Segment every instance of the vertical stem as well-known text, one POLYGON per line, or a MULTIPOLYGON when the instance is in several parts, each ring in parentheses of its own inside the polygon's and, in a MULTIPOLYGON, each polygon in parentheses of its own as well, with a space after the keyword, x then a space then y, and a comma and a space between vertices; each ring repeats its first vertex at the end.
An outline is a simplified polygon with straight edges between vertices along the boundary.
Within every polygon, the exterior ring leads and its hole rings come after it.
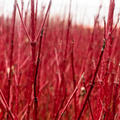
POLYGON ((37 29, 37 19, 38 7, 38 0, 36 0, 36 4, 35 15, 35 29, 37 29))
POLYGON ((103 66, 102 66, 104 70, 102 71, 101 75, 104 83, 103 90, 104 98, 103 96, 105 107, 104 113, 105 115, 105 120, 110 119, 111 119, 111 115, 108 113, 110 113, 110 109, 111 105, 110 107, 112 101, 111 101, 113 90, 113 79, 111 79, 109 80, 110 75, 112 68, 112 64, 113 66, 111 59, 110 61, 112 53, 113 41, 112 37, 113 25, 113 18, 115 5, 115 1, 114 0, 110 0, 109 9, 107 23, 106 32, 105 36, 106 34, 105 38, 106 36, 106 44, 105 53, 103 57, 104 58, 104 62, 103 66))
POLYGON ((105 47, 105 39, 103 45, 99 58, 98 63, 96 67, 96 69, 94 73, 93 80, 92 78, 92 83, 89 89, 88 90, 88 91, 84 99, 80 112, 77 120, 81 120, 80 119, 85 108, 87 102, 89 98, 94 87, 96 77, 101 63, 104 51, 105 47))
POLYGON ((41 32, 39 45, 38 56, 37 60, 37 64, 35 73, 34 86, 34 110, 35 114, 34 112, 35 118, 35 120, 37 120, 37 109, 38 105, 37 94, 37 88, 36 90, 37 86, 37 79, 38 71, 40 60, 41 47, 42 43, 43 33, 43 29, 41 32))
POLYGON ((32 41, 36 40, 35 39, 35 18, 34 5, 34 0, 31 0, 31 33, 32 41))
MULTIPOLYGON (((16 114, 18 114, 19 110, 19 102, 18 104, 19 100, 19 89, 20 75, 20 58, 21 52, 20 48, 21 46, 21 42, 23 38, 23 34, 22 23, 20 25, 19 41, 18 42, 18 62, 17 73, 15 78, 16 80, 16 114)), ((23 8, 24 10, 23 6, 24 8, 24 4, 23 0, 21 0, 21 14, 23 18, 23 8)))
MULTIPOLYGON (((34 86, 36 86, 36 81, 34 80, 35 70, 35 62, 36 56, 35 55, 36 51, 36 47, 35 34, 35 17, 34 4, 34 0, 31 0, 31 36, 32 40, 31 44, 32 50, 32 69, 31 67, 32 71, 32 79, 34 83, 34 86)), ((37 103, 36 92, 36 88, 34 88, 34 111, 33 120, 37 120, 37 103)))
POLYGON ((67 31, 66 38, 66 42, 65 53, 64 58, 65 60, 67 56, 68 44, 69 36, 70 32, 71 20, 71 6, 72 0, 70 0, 69 11, 68 22, 67 31))
MULTIPOLYGON (((12 72, 13 58, 14 44, 15 28, 15 24, 16 12, 16 0, 14 2, 13 18, 12 19, 13 24, 11 25, 13 25, 12 28, 11 38, 10 51, 10 71, 8 79, 8 101, 7 102, 9 107, 10 105, 10 100, 11 88, 12 76, 12 72)), ((8 120, 9 120, 9 116, 7 116, 8 120)))
MULTIPOLYGON (((75 74, 74 61, 74 51, 73 53, 74 45, 74 39, 72 45, 71 59, 72 68, 72 72, 73 76, 72 74, 73 80, 73 86, 75 90, 76 85, 75 74)), ((75 120, 76 120, 77 116, 77 103, 76 98, 76 94, 75 92, 74 99, 74 106, 75 116, 75 120)))
MULTIPOLYGON (((48 14, 51 6, 51 0, 50 0, 48 8, 44 19, 40 29, 40 37, 39 46, 37 60, 37 64, 35 70, 34 83, 34 119, 37 120, 38 119, 37 116, 38 100, 37 97, 37 79, 39 67, 40 61, 41 50, 43 35, 44 27, 47 17, 48 14)), ((38 32, 38 36, 35 40, 37 41, 38 37, 39 39, 39 34, 38 32)))

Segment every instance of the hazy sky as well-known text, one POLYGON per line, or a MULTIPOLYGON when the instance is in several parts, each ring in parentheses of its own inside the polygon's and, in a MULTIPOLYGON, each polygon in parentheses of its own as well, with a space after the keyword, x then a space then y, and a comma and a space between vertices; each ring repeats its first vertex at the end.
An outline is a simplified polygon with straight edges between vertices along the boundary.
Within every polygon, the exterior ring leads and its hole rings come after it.
MULTIPOLYGON (((101 19, 104 15, 105 16, 107 17, 109 2, 109 0, 72 0, 72 14, 73 20, 78 22, 79 23, 83 23, 89 25, 89 24, 92 25, 94 20, 94 16, 97 14, 98 10, 100 4, 102 4, 103 8, 102 6, 101 15, 101 19)), ((69 3, 70 0, 52 0, 51 15, 54 16, 57 14, 59 14, 61 16, 68 13, 69 3)), ((0 0, 0 14, 3 13, 7 16, 8 14, 9 16, 12 11, 13 5, 14 0, 0 0)), ((115 0, 116 4, 115 15, 116 18, 120 10, 120 0, 115 0)), ((50 0, 38 0, 39 2, 39 7, 41 7, 41 5, 46 5, 47 7, 47 5, 49 1, 50 0)), ((25 4, 25 6, 27 6, 28 0, 24 0, 25 4)), ((19 4, 20 4, 20 0, 17 0, 19 4)))

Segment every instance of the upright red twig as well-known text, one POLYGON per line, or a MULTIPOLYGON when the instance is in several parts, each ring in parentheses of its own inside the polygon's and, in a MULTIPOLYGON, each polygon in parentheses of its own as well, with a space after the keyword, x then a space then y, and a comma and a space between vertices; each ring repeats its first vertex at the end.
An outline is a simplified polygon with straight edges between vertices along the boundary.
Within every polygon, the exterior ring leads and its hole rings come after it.
POLYGON ((34 110, 35 114, 34 112, 35 117, 34 115, 35 119, 36 120, 37 120, 37 109, 38 105, 37 92, 37 80, 38 72, 40 61, 41 50, 43 35, 44 29, 44 25, 46 21, 47 17, 48 14, 51 6, 51 2, 53 1, 50 0, 48 8, 43 22, 41 26, 41 30, 39 31, 41 31, 39 43, 39 46, 37 60, 37 64, 35 70, 34 84, 34 110))
MULTIPOLYGON (((74 41, 73 39, 72 43, 73 41, 72 46, 71 59, 72 69, 72 73, 73 83, 73 87, 75 90, 76 84, 75 73, 74 60, 74 41)), ((74 106, 75 116, 75 120, 76 120, 77 116, 77 104, 76 97, 77 97, 75 92, 74 99, 74 106)))
POLYGON ((103 62, 103 66, 102 64, 103 70, 102 68, 101 74, 103 81, 104 85, 102 90, 104 90, 100 92, 103 94, 104 94, 102 99, 103 99, 105 106, 103 113, 105 116, 105 120, 111 119, 110 115, 111 116, 110 114, 109 116, 110 111, 110 107, 112 100, 113 86, 113 82, 114 80, 110 78, 113 66, 111 55, 112 55, 113 40, 112 36, 113 26, 113 18, 115 5, 115 1, 114 0, 110 0, 109 9, 107 23, 106 31, 105 35, 106 39, 106 45, 105 52, 103 56, 104 61, 103 62))
POLYGON ((100 54, 96 68, 92 79, 91 85, 88 90, 88 92, 87 92, 82 105, 81 108, 80 112, 79 113, 78 120, 80 120, 82 114, 85 108, 87 102, 89 98, 94 87, 96 77, 99 69, 102 58, 104 52, 105 46, 105 39, 103 45, 103 46, 100 54))
MULTIPOLYGON (((10 106, 10 102, 11 90, 12 78, 13 74, 12 76, 13 72, 12 70, 13 62, 13 58, 14 46, 14 42, 15 32, 15 28, 16 14, 16 0, 14 2, 13 16, 12 19, 12 24, 13 22, 12 27, 11 39, 10 50, 10 72, 8 78, 8 101, 7 99, 8 106, 10 106)), ((9 115, 8 118, 9 120, 9 115)), ((10 107, 10 109, 11 109, 11 108, 10 107)))

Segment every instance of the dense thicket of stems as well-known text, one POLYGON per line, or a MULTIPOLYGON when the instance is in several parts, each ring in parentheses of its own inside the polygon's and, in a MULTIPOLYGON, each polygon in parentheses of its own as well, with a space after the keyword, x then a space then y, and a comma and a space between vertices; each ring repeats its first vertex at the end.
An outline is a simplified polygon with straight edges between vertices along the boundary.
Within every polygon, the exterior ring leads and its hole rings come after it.
POLYGON ((31 120, 29 119, 37 120, 41 119, 46 120, 69 120, 67 119, 76 120, 119 120, 120 116, 120 110, 119 106, 120 102, 119 94, 120 80, 120 53, 119 55, 120 47, 120 29, 118 25, 119 21, 119 13, 118 16, 117 21, 114 26, 114 18, 115 0, 110 0, 107 20, 103 18, 104 27, 101 26, 100 20, 102 5, 100 5, 98 13, 94 19, 94 23, 93 27, 84 26, 73 22, 72 7, 74 1, 70 0, 69 4, 68 17, 66 20, 66 13, 61 21, 59 16, 52 17, 50 13, 50 9, 52 6, 52 0, 48 1, 48 5, 42 6, 39 10, 39 0, 29 0, 26 8, 23 0, 20 1, 20 6, 15 0, 11 17, 4 17, 4 15, 0 16, 0 82, 1 80, 0 89, 0 120, 8 119, 9 120, 31 120), (19 20, 16 15, 16 7, 19 15, 19 20))

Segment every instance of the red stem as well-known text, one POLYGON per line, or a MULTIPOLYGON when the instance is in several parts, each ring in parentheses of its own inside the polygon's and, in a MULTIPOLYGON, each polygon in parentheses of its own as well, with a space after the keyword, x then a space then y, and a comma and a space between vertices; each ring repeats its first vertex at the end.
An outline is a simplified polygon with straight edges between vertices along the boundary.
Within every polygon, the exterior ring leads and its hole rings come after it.
POLYGON ((82 105, 81 108, 78 118, 78 120, 80 120, 80 119, 85 108, 87 102, 89 98, 94 87, 96 77, 99 69, 102 58, 104 52, 105 46, 105 40, 103 44, 103 45, 99 58, 98 63, 96 67, 96 69, 94 73, 94 74, 90 88, 89 88, 87 93, 85 97, 82 105))
MULTIPOLYGON (((10 105, 10 101, 11 91, 12 77, 13 72, 12 74, 13 70, 12 72, 13 61, 13 57, 14 45, 15 29, 15 25, 16 13, 16 0, 14 2, 13 18, 12 19, 13 24, 12 29, 11 38, 10 51, 10 71, 8 79, 8 101, 7 102, 9 107, 10 105)), ((9 115, 7 117, 9 120, 9 115)), ((11 108, 10 107, 10 109, 11 109, 11 108)))
POLYGON ((32 41, 30 36, 24 23, 22 15, 20 11, 20 9, 18 3, 16 3, 20 17, 23 27, 28 38, 30 42, 32 41))
POLYGON ((72 93, 69 98, 65 106, 61 112, 60 117, 59 115, 58 120, 60 120, 65 111, 70 103, 72 99, 76 93, 80 84, 84 74, 82 74, 79 80, 77 85, 72 93))
POLYGON ((4 103, 3 107, 5 105, 6 108, 5 108, 10 116, 12 120, 18 120, 18 118, 11 112, 11 108, 10 110, 8 103, 7 105, 7 101, 6 101, 4 96, 1 90, 0 91, 0 95, 4 103))
POLYGON ((35 117, 34 115, 35 120, 37 120, 37 112, 38 104, 37 91, 37 79, 39 67, 40 61, 41 50, 43 35, 44 27, 45 21, 46 23, 47 16, 49 12, 51 4, 51 0, 49 3, 48 9, 45 16, 41 29, 40 39, 39 44, 38 55, 37 59, 37 63, 35 71, 34 85, 34 110, 35 114, 34 112, 35 117))
MULTIPOLYGON (((74 41, 73 39, 72 48, 71 57, 72 71, 73 82, 73 86, 74 90, 76 86, 75 74, 74 61, 74 51, 73 53, 74 45, 74 41)), ((76 94, 75 92, 74 99, 74 106, 75 116, 75 120, 76 120, 77 116, 77 103, 76 98, 76 94)))

